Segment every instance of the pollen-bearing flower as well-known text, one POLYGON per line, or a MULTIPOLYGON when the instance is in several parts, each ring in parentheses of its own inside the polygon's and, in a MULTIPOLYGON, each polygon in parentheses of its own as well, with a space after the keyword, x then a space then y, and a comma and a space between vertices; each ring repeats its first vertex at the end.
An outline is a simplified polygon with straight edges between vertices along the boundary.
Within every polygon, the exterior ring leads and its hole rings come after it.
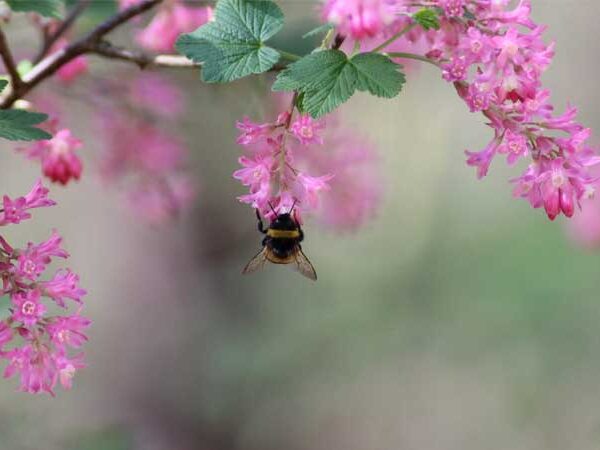
POLYGON ((302 221, 301 213, 317 209, 319 193, 328 190, 332 174, 324 173, 317 175, 308 174, 295 165, 296 157, 311 144, 321 140, 317 133, 323 125, 313 121, 305 116, 301 116, 294 120, 292 112, 281 112, 275 121, 266 123, 253 123, 247 118, 236 124, 241 133, 237 142, 247 150, 246 154, 238 159, 243 168, 234 172, 233 176, 249 189, 249 193, 238 197, 240 201, 250 204, 254 208, 260 211, 263 216, 271 218, 274 211, 288 211, 294 206, 297 221, 302 221))
POLYGON ((323 144, 323 140, 319 133, 324 128, 324 124, 320 121, 313 120, 308 114, 302 114, 291 124, 290 130, 295 137, 304 145, 309 145, 314 143, 323 144))
POLYGON ((367 48, 376 45, 403 64, 409 58, 429 61, 441 69, 442 78, 451 83, 472 112, 481 112, 494 133, 491 139, 482 151, 467 151, 467 164, 476 168, 478 178, 486 176, 496 155, 504 155, 509 166, 528 159, 529 166, 522 175, 513 180, 515 196, 527 199, 533 208, 544 208, 549 218, 553 219, 562 214, 570 218, 593 189, 596 179, 589 171, 600 162, 600 158, 588 143, 590 131, 578 122, 576 108, 569 106, 563 114, 555 115, 549 91, 543 87, 542 77, 554 57, 554 43, 544 41, 543 34, 547 28, 531 20, 531 0, 435 0, 423 3, 404 0, 326 0, 323 7, 323 18, 336 25, 339 32, 355 39, 369 38, 367 48), (427 30, 416 25, 411 16, 425 7, 434 8, 439 16, 440 28, 427 30), (393 56, 399 50, 404 56, 393 56), (392 36, 402 36, 396 41, 392 36))
MULTIPOLYGON (((82 299, 86 292, 79 285, 79 277, 68 269, 61 269, 49 280, 45 279, 44 273, 52 258, 68 258, 68 254, 62 247, 62 238, 54 231, 49 239, 39 244, 29 243, 24 249, 15 248, 0 234, 0 298, 10 302, 8 317, 0 318, 0 358, 7 361, 4 377, 18 376, 20 380, 20 390, 31 393, 47 392, 53 395, 58 382, 66 389, 71 388, 73 376, 85 366, 82 353, 71 355, 70 349, 78 349, 88 340, 84 333, 91 321, 80 315, 82 299), (65 311, 65 315, 49 313, 48 302, 53 303, 65 311), (77 312, 73 314, 68 313, 67 298, 77 303, 77 312)), ((53 201, 47 198, 48 190, 38 181, 28 195, 12 200, 5 195, 0 225, 14 224, 31 217, 28 210, 33 208, 55 205, 53 201)))

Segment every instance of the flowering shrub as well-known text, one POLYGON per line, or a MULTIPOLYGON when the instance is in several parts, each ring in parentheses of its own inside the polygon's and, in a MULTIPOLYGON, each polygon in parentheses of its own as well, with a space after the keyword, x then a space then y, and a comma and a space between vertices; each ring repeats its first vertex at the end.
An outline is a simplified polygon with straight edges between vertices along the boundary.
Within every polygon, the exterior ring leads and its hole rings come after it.
MULTIPOLYGON (((3 376, 19 375, 20 389, 29 393, 47 392, 53 394, 57 382, 70 389, 74 373, 85 366, 82 353, 71 355, 69 349, 79 349, 87 339, 83 332, 91 322, 80 314, 82 299, 86 292, 79 287, 79 277, 68 269, 59 269, 51 278, 43 279, 46 266, 55 258, 67 259, 70 255, 61 247, 62 239, 54 230, 49 239, 39 244, 29 242, 25 248, 14 248, 0 234, 0 273, 2 280, 1 295, 9 296, 10 304, 10 315, 0 322, 0 358, 9 361, 3 376), (51 314, 47 304, 53 304, 61 310, 67 310, 70 302, 76 304, 76 312, 67 315, 51 314)), ((0 217, 0 225, 18 224, 31 217, 30 209, 52 206, 56 203, 48 198, 48 190, 38 181, 27 195, 13 199, 4 195, 0 217)))
MULTIPOLYGON (((556 113, 541 79, 554 56, 554 43, 544 42, 545 27, 531 20, 531 0, 430 0, 425 2, 402 0, 324 0, 318 12, 324 24, 306 35, 322 37, 320 45, 307 55, 296 55, 268 44, 284 27, 284 14, 273 0, 218 0, 215 5, 179 0, 117 0, 110 15, 78 38, 74 25, 90 5, 90 1, 73 1, 66 12, 64 0, 23 1, 5 0, 12 11, 28 13, 43 37, 41 51, 31 59, 15 60, 4 33, 0 29, 0 54, 7 74, 0 82, 0 138, 32 142, 17 149, 29 159, 40 164, 42 174, 51 181, 65 186, 82 177, 85 145, 67 125, 54 104, 49 108, 32 92, 54 77, 62 84, 73 84, 91 71, 88 54, 128 62, 141 67, 198 69, 205 83, 227 83, 252 75, 266 74, 272 81, 274 113, 264 121, 252 116, 237 121, 240 167, 232 174, 248 191, 238 198, 270 221, 293 210, 293 220, 301 226, 310 213, 326 225, 340 229, 356 229, 375 213, 381 194, 375 151, 364 138, 345 128, 336 110, 358 91, 384 99, 396 98, 405 83, 404 66, 421 62, 434 65, 473 113, 482 114, 491 130, 490 142, 481 151, 466 151, 466 164, 475 168, 478 178, 484 177, 498 154, 511 166, 526 160, 526 170, 511 180, 515 197, 526 199, 533 208, 543 208, 551 221, 561 214, 571 218, 582 207, 574 229, 589 229, 586 240, 598 240, 596 203, 586 201, 595 195, 599 157, 588 141, 592 131, 577 122, 575 107, 556 113), (144 50, 112 45, 109 32, 132 22, 131 40, 144 50), (147 22, 140 17, 147 12, 155 13, 147 22)), ((152 223, 167 222, 190 204, 196 189, 185 170, 187 150, 184 143, 168 131, 185 109, 184 94, 157 74, 142 74, 130 83, 103 83, 95 93, 97 121, 105 149, 94 161, 103 181, 124 188, 133 210, 152 223), (136 108, 144 110, 142 115, 131 117, 136 108)), ((77 276, 69 270, 59 270, 51 279, 43 279, 46 266, 54 259, 68 257, 55 231, 47 241, 15 249, 0 234, 0 269, 10 312, 0 322, 0 357, 8 361, 6 376, 19 373, 22 391, 52 393, 57 382, 69 388, 74 372, 84 366, 82 356, 67 353, 85 342, 84 330, 91 322, 79 315, 83 293, 77 276), (67 316, 49 315, 50 307, 63 309, 75 303, 77 312, 67 316)), ((54 205, 39 181, 28 195, 15 199, 4 196, 0 225, 16 224, 30 217, 29 209, 54 205)), ((301 240, 302 230, 282 230, 301 240)))

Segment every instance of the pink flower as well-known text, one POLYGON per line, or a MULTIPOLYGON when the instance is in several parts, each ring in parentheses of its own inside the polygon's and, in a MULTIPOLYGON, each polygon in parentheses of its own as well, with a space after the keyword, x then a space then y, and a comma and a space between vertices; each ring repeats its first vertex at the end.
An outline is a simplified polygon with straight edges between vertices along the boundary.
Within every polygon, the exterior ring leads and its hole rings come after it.
MULTIPOLYGON (((53 389, 59 380, 66 388, 70 387, 72 377, 77 369, 84 366, 80 356, 71 357, 66 353, 67 347, 79 347, 88 339, 82 332, 91 322, 79 315, 48 317, 45 297, 49 297, 62 307, 66 307, 65 299, 70 298, 81 304, 81 298, 86 292, 78 286, 79 277, 69 270, 59 270, 51 281, 40 280, 46 267, 54 257, 67 258, 68 254, 61 246, 62 238, 54 230, 50 238, 39 244, 28 243, 25 249, 14 248, 0 235, 0 277, 2 284, 0 295, 9 295, 11 303, 10 316, 7 320, 0 320, 0 358, 9 361, 3 376, 20 375, 20 389, 29 393, 47 392, 54 396, 53 389), (7 350, 3 347, 13 340, 13 336, 19 338, 12 349, 7 350)), ((27 195, 13 201, 6 197, 3 223, 17 223, 28 216, 27 209, 55 204, 47 198, 47 191, 39 181, 27 195)))
POLYGON ((517 134, 507 130, 501 145, 498 148, 498 153, 506 154, 508 164, 512 165, 516 163, 519 158, 527 156, 529 153, 529 149, 526 137, 521 134, 517 134))
POLYGON ((42 163, 42 173, 52 181, 65 185, 72 179, 79 179, 82 172, 82 162, 74 151, 82 147, 82 142, 78 139, 74 138, 70 130, 63 129, 56 132, 52 139, 45 141, 37 141, 28 148, 22 149, 30 159, 40 159, 42 163))
POLYGON ((40 282, 39 285, 43 293, 53 299, 59 306, 64 307, 66 306, 65 299, 70 299, 78 303, 82 303, 81 298, 86 294, 86 290, 79 288, 79 276, 67 269, 62 269, 57 271, 53 278, 49 281, 40 282))
POLYGON ((11 318, 18 322, 22 322, 25 326, 30 327, 36 324, 42 317, 46 311, 46 307, 40 302, 41 294, 39 290, 36 289, 25 292, 18 292, 12 296, 12 304, 14 308, 11 318))
POLYGON ((314 120, 307 114, 303 114, 298 117, 291 126, 290 130, 293 134, 303 145, 318 144, 323 144, 323 139, 318 134, 324 127, 322 123, 314 120))
POLYGON ((313 209, 317 209, 319 205, 319 192, 330 190, 329 182, 334 176, 330 174, 319 177, 314 177, 301 173, 299 173, 297 177, 299 183, 297 187, 301 188, 296 191, 296 198, 303 204, 313 209))
POLYGON ((10 223, 17 224, 24 220, 28 219, 32 216, 27 211, 34 208, 52 206, 56 204, 54 201, 47 198, 48 189, 42 186, 41 180, 37 180, 30 192, 25 197, 19 197, 13 200, 4 195, 2 204, 4 209, 0 213, 0 226, 10 223))
POLYGON ((386 0, 327 0, 323 9, 323 17, 325 21, 336 25, 340 32, 345 35, 348 35, 355 39, 362 39, 368 37, 374 37, 379 35, 385 30, 387 26, 394 22, 396 13, 398 9, 397 2, 386 0))
POLYGON ((56 358, 56 368, 58 372, 58 377, 60 382, 64 389, 69 390, 72 388, 72 381, 77 371, 87 366, 83 361, 84 354, 79 354, 72 358, 68 358, 66 355, 62 354, 56 358))
POLYGON ((260 124, 250 121, 248 117, 244 117, 243 120, 236 123, 236 127, 242 132, 236 142, 240 145, 246 146, 258 142, 260 139, 265 138, 277 127, 277 124, 268 123, 260 124))
POLYGON ((211 7, 189 7, 183 4, 176 3, 174 4, 166 4, 155 16, 148 26, 137 35, 137 40, 140 45, 147 49, 159 52, 172 52, 176 41, 180 34, 190 32, 194 30, 212 19, 213 11, 211 7))
MULTIPOLYGON (((56 73, 60 81, 66 84, 70 84, 83 74, 87 73, 89 67, 87 57, 85 56, 78 56, 68 63, 59 68, 56 73)), ((57 51, 66 47, 70 43, 65 39, 60 39, 53 47, 53 51, 57 51)))
POLYGON ((47 392, 54 396, 53 388, 56 383, 57 376, 55 362, 50 352, 44 347, 38 347, 36 348, 31 345, 25 345, 24 347, 11 350, 7 355, 10 362, 4 372, 4 377, 8 378, 18 373, 20 376, 20 390, 24 392, 33 393, 47 392))
POLYGON ((465 151, 465 154, 468 156, 467 163, 469 166, 473 166, 477 168, 477 177, 480 179, 486 176, 488 172, 490 164, 494 157, 498 149, 498 143, 497 139, 492 140, 485 149, 479 152, 475 152, 465 151))
POLYGON ((67 346, 75 348, 80 348, 89 338, 82 332, 91 325, 91 321, 90 320, 79 315, 72 315, 74 316, 57 317, 50 323, 46 327, 52 341, 58 348, 64 348, 67 346))
POLYGON ((69 254, 63 249, 60 246, 62 239, 54 230, 52 236, 46 241, 37 245, 29 242, 26 249, 18 253, 16 275, 19 279, 23 278, 35 281, 45 269, 50 262, 52 256, 64 258, 68 258, 69 254))

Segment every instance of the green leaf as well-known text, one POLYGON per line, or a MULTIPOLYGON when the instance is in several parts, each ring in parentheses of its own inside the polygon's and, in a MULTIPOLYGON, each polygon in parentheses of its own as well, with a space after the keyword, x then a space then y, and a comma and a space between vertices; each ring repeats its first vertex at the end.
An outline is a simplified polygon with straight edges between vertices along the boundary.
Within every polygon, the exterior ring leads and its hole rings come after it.
POLYGON ((335 28, 334 24, 328 23, 327 23, 318 27, 317 27, 303 35, 302 38, 305 39, 321 34, 326 33, 335 28))
POLYGON ((0 79, 0 92, 2 92, 9 83, 9 81, 5 79, 0 79))
POLYGON ((192 33, 180 35, 176 45, 178 51, 195 62, 203 63, 202 78, 205 82, 214 83, 230 82, 248 75, 266 72, 274 66, 280 58, 280 54, 274 49, 263 44, 282 29, 284 21, 283 13, 274 2, 261 0, 221 0, 216 4, 215 21, 204 25, 192 33))
POLYGON ((62 18, 64 11, 64 4, 63 0, 5 0, 13 11, 20 12, 33 12, 41 15, 45 17, 62 18))
POLYGON ((332 111, 345 102, 354 94, 356 90, 367 91, 379 97, 392 98, 399 94, 405 79, 404 75, 399 70, 400 66, 384 55, 372 53, 363 53, 350 58, 343 52, 338 50, 328 50, 311 54, 292 64, 280 73, 273 87, 273 91, 297 91, 301 94, 302 109, 307 111, 313 117, 318 118, 332 111))
POLYGON ((422 9, 413 15, 413 19, 426 30, 432 29, 439 30, 440 26, 438 14, 435 10, 431 9, 422 9))
POLYGON ((402 86, 405 82, 405 77, 403 73, 398 70, 402 67, 393 61, 388 57, 381 54, 373 53, 362 53, 352 58, 351 61, 356 70, 358 75, 357 82, 357 89, 361 91, 368 91, 373 95, 385 98, 392 98, 396 96, 400 93, 402 86))
POLYGON ((0 136, 9 140, 16 141, 29 141, 50 139, 52 136, 46 132, 33 126, 43 122, 49 117, 45 114, 39 113, 34 113, 22 110, 11 109, 9 110, 0 110, 0 136))

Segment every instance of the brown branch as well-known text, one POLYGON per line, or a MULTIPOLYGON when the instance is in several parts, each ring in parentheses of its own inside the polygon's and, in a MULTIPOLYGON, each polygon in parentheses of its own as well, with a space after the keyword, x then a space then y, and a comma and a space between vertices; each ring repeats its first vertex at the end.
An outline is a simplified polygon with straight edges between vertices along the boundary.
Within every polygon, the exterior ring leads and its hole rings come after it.
POLYGON ((56 52, 48 56, 37 64, 24 76, 20 85, 14 85, 12 89, 6 89, 0 97, 0 108, 5 109, 11 107, 16 101, 24 96, 37 86, 41 82, 45 79, 53 75, 63 66, 79 56, 92 52, 94 48, 106 34, 135 17, 153 8, 164 0, 141 0, 140 2, 116 14, 98 26, 85 36, 75 41, 63 49, 56 52))
POLYGON ((0 26, 0 56, 4 64, 10 78, 12 85, 15 89, 20 87, 23 83, 19 74, 11 51, 4 32, 0 26))
POLYGON ((149 55, 140 51, 130 50, 116 46, 106 41, 99 42, 90 49, 90 53, 96 54, 111 59, 115 59, 135 64, 141 69, 145 69, 149 67, 184 68, 194 68, 201 67, 201 63, 195 63, 184 56, 176 55, 149 55))
POLYGON ((57 30, 46 38, 42 47, 37 56, 33 59, 33 63, 36 64, 40 62, 48 53, 56 42, 68 31, 77 19, 85 10, 90 5, 92 0, 79 0, 75 6, 71 10, 63 22, 62 22, 57 30))

